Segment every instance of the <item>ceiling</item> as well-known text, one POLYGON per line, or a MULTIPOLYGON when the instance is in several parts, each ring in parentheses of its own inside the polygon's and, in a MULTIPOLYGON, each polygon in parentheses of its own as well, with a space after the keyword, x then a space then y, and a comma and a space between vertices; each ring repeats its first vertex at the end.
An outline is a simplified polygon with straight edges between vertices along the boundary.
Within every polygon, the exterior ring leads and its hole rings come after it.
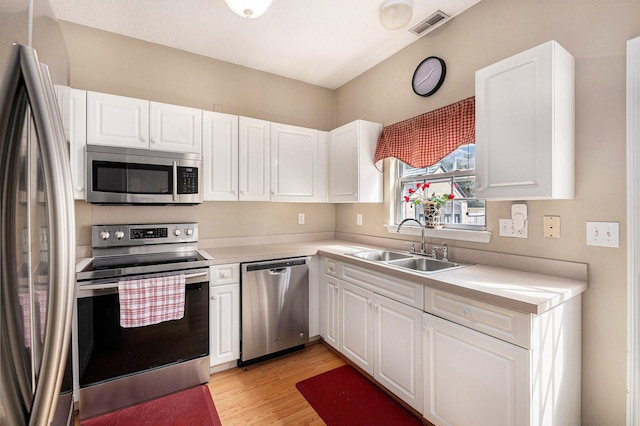
POLYGON ((339 87, 418 39, 409 29, 438 10, 456 16, 480 0, 413 0, 413 14, 410 23, 403 29, 395 31, 386 30, 379 24, 378 11, 383 0, 274 0, 270 9, 261 17, 254 19, 241 18, 232 12, 222 0, 49 0, 54 12, 59 19, 171 47, 332 89, 339 87))

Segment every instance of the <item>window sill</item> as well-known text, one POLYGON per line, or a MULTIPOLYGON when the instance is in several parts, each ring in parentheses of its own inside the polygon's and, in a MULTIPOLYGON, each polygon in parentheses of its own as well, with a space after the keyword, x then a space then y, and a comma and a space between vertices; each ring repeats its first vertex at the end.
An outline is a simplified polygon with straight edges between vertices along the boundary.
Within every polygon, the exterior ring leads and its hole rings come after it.
MULTIPOLYGON (((462 241, 481 243, 489 243, 492 235, 491 231, 479 231, 455 229, 449 229, 445 228, 439 229, 433 229, 425 228, 425 237, 432 238, 437 238, 462 241)), ((421 235, 421 229, 417 226, 405 225, 400 229, 399 234, 408 235, 421 235)), ((387 229, 388 233, 396 234, 397 225, 384 225, 387 229)))

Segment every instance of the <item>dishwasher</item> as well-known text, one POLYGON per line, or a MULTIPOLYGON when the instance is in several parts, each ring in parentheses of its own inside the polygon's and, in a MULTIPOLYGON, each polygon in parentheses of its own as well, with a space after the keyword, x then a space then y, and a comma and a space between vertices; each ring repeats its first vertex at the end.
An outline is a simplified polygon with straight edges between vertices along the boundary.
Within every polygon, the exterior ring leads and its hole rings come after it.
POLYGON ((309 340, 309 257, 302 257, 241 264, 241 355, 237 365, 242 366, 304 347, 309 340))

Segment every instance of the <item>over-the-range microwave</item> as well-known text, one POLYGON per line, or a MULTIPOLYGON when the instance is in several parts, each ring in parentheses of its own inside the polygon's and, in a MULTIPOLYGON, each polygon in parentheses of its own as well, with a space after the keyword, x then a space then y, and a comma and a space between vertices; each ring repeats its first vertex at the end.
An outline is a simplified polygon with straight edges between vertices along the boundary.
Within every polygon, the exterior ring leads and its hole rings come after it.
POLYGON ((87 183, 87 201, 96 204, 155 204, 159 205, 182 204, 197 204, 203 202, 202 180, 202 159, 201 155, 95 145, 86 145, 87 183))

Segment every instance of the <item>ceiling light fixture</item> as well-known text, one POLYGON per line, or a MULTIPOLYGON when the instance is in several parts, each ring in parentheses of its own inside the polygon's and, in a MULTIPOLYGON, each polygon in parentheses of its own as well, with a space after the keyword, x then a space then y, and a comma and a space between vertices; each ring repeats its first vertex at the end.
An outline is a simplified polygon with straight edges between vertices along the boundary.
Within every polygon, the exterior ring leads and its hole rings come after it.
POLYGON ((382 26, 389 30, 397 30, 401 29, 407 25, 411 19, 413 11, 412 8, 412 4, 410 0, 386 0, 381 4, 379 11, 379 19, 382 26))
POLYGON ((227 5, 233 12, 242 17, 250 19, 258 18, 266 12, 270 6, 273 0, 224 0, 227 5))

